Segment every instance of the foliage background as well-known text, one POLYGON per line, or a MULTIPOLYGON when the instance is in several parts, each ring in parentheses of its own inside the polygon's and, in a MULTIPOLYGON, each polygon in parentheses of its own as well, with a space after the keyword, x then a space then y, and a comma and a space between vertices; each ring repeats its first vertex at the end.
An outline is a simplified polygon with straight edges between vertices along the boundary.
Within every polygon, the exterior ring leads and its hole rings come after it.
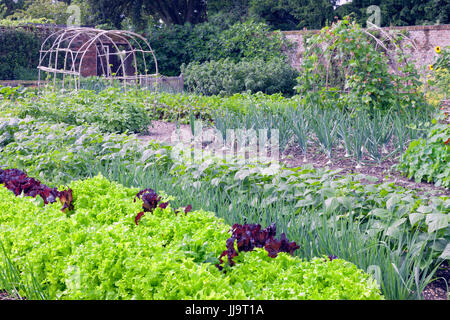
MULTIPOLYGON (((145 34, 157 53, 162 74, 170 76, 179 75, 181 64, 198 63, 229 58, 236 62, 244 57, 249 58, 249 52, 254 51, 257 58, 270 57, 281 47, 278 40, 265 38, 268 32, 273 30, 318 29, 328 25, 337 18, 341 18, 349 14, 353 15, 358 23, 364 27, 367 16, 366 8, 370 5, 377 5, 381 8, 382 26, 399 26, 425 24, 449 24, 450 4, 446 0, 404 1, 400 4, 394 0, 379 1, 357 0, 339 6, 336 0, 323 0, 319 1, 303 0, 208 0, 206 6, 199 1, 191 1, 192 8, 200 12, 194 18, 193 13, 185 12, 179 1, 119 0, 66 0, 62 1, 42 0, 3 0, 0 7, 0 19, 0 25, 15 23, 19 21, 28 22, 44 18, 57 24, 65 24, 69 15, 66 11, 70 5, 78 5, 81 10, 81 24, 105 28, 126 29, 145 34), (155 2, 165 9, 155 10, 155 2), (172 17, 182 14, 184 19, 176 19, 172 17)), ((29 57, 37 52, 30 49, 31 41, 25 40, 26 45, 16 48, 17 55, 12 59, 10 53, 4 54, 5 48, 0 54, 2 64, 0 78, 9 80, 34 78, 35 65, 29 57), (30 70, 23 70, 23 66, 28 66, 30 70)))
POLYGON ((0 33, 0 79, 31 80, 37 78, 37 70, 36 68, 39 62, 40 40, 31 32, 20 30, 6 30, 0 33))

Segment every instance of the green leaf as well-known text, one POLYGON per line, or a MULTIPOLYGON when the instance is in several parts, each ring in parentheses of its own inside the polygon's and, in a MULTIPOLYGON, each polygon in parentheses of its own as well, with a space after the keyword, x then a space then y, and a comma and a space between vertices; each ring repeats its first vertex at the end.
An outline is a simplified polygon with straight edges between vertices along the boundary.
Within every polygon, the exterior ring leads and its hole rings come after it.
POLYGON ((336 193, 335 189, 331 188, 323 187, 325 188, 323 188, 321 193, 323 198, 327 198, 334 197, 336 193))
POLYGON ((369 215, 372 215, 379 218, 386 219, 390 217, 391 217, 391 213, 387 210, 382 208, 375 208, 369 212, 369 215))
POLYGON ((416 212, 409 214, 409 218, 411 225, 414 225, 420 221, 424 219, 425 215, 425 214, 417 212, 416 212))
POLYGON ((305 198, 307 199, 299 200, 297 203, 295 207, 297 208, 301 207, 305 207, 310 206, 315 204, 315 200, 311 198, 305 198))
POLYGON ((395 195, 394 195, 386 201, 386 208, 390 211, 392 212, 399 201, 399 197, 395 195))
POLYGON ((332 197, 325 200, 325 208, 327 212, 331 212, 335 211, 338 206, 339 206, 339 202, 337 198, 336 197, 332 197))
POLYGON ((350 197, 338 197, 337 199, 348 211, 352 210, 354 203, 354 199, 350 197))
POLYGON ((443 259, 450 260, 450 243, 448 243, 442 253, 439 257, 441 259, 443 259))
POLYGON ((402 218, 397 220, 390 226, 389 227, 386 232, 386 235, 393 237, 396 237, 399 233, 400 232, 399 227, 408 219, 404 218, 402 218))
POLYGON ((428 226, 428 233, 432 233, 438 230, 446 228, 448 225, 448 215, 444 214, 437 213, 435 214, 430 214, 426 215, 426 223, 428 226))

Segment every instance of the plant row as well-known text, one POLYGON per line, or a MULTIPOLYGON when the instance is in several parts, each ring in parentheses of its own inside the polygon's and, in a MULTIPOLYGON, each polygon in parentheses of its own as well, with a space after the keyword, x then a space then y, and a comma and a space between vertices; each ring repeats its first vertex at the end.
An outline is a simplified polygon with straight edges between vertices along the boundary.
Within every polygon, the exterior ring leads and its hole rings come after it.
POLYGON ((417 181, 423 181, 432 182, 437 186, 442 186, 446 188, 450 188, 450 125, 446 121, 447 113, 442 112, 439 116, 433 119, 433 123, 427 131, 426 139, 422 138, 412 141, 407 149, 402 156, 400 162, 397 167, 409 178, 413 178, 417 181))
POLYGON ((386 111, 376 111, 371 114, 363 111, 350 113, 334 105, 332 99, 315 102, 299 97, 285 98, 280 95, 250 94, 238 94, 228 97, 161 93, 151 93, 145 90, 131 90, 123 93, 120 89, 109 88, 97 93, 87 90, 69 94, 50 92, 39 98, 33 95, 24 97, 14 98, 4 103, 3 108, 22 118, 29 116, 59 123, 96 125, 104 132, 146 132, 152 120, 161 120, 193 125, 195 120, 200 120, 214 128, 226 141, 228 129, 260 130, 277 131, 281 153, 292 147, 297 147, 305 157, 314 149, 319 149, 331 161, 344 154, 358 165, 364 163, 374 164, 399 155, 406 149, 410 141, 427 136, 426 129, 433 117, 435 111, 434 107, 414 108, 393 108, 386 111))
POLYGON ((152 189, 165 191, 186 203, 192 203, 193 208, 208 210, 225 219, 230 225, 252 223, 268 225, 275 221, 278 229, 302 248, 301 252, 295 254, 308 259, 323 255, 336 255, 357 265, 364 270, 380 270, 379 282, 385 295, 390 298, 405 298, 421 290, 433 274, 433 269, 442 261, 449 258, 449 219, 450 203, 448 197, 420 196, 393 183, 372 184, 370 176, 358 175, 339 176, 339 172, 316 169, 305 166, 297 169, 277 168, 266 164, 249 163, 241 159, 218 159, 206 156, 198 163, 189 158, 190 152, 186 152, 180 156, 173 152, 173 148, 156 144, 141 145, 136 138, 125 135, 105 135, 95 128, 79 127, 41 122, 30 118, 26 120, 3 120, 0 133, 3 139, 1 145, 1 165, 5 168, 19 168, 49 184, 61 183, 66 184, 76 179, 94 176, 100 172, 110 179, 127 186, 144 188, 151 183, 152 189))
POLYGON ((98 93, 91 90, 81 90, 77 92, 71 92, 49 91, 42 95, 37 95, 31 92, 25 92, 20 95, 13 90, 9 90, 3 89, 5 97, 10 99, 4 103, 4 108, 12 110, 19 117, 24 118, 28 116, 39 118, 58 123, 64 123, 76 125, 95 125, 104 132, 117 132, 121 133, 128 132, 132 133, 145 132, 151 123, 151 118, 145 107, 145 100, 136 98, 133 94, 122 94, 121 90, 117 88, 107 88, 98 93))
POLYGON ((159 206, 142 216, 137 225, 135 221, 136 212, 140 211, 145 203, 136 198, 137 189, 130 189, 109 181, 100 175, 91 179, 72 182, 74 210, 62 212, 58 203, 44 206, 39 202, 18 197, 4 187, 0 188, 1 226, 2 231, 0 237, 4 252, 16 268, 39 283, 44 296, 49 299, 381 299, 376 281, 350 263, 339 259, 316 258, 309 262, 303 261, 280 251, 275 259, 261 249, 243 252, 234 258, 233 266, 221 271, 215 265, 229 235, 230 227, 211 213, 200 210, 178 215, 169 204, 163 209, 159 206))

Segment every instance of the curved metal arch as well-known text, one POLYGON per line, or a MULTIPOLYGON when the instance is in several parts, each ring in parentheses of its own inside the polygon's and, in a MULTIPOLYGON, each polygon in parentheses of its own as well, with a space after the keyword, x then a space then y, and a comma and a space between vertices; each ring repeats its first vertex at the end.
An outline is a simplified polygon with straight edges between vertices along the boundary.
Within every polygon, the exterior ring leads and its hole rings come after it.
POLYGON ((38 67, 39 77, 38 87, 40 90, 41 82, 41 72, 45 72, 54 75, 54 84, 56 84, 57 74, 62 74, 63 78, 63 89, 66 76, 74 77, 75 86, 75 90, 80 87, 83 67, 83 63, 88 52, 95 46, 96 57, 117 55, 119 62, 117 68, 116 73, 122 72, 122 76, 119 77, 112 73, 110 65, 106 66, 106 71, 103 63, 103 59, 100 59, 103 73, 111 80, 118 79, 126 86, 127 82, 133 81, 138 85, 141 79, 154 75, 159 75, 158 64, 155 54, 150 44, 145 37, 131 31, 119 30, 103 30, 92 28, 75 27, 71 28, 65 28, 57 31, 48 36, 43 42, 41 46, 39 63, 38 67), (152 56, 155 69, 155 74, 147 74, 147 55, 149 52, 152 56), (138 70, 137 57, 138 53, 142 55, 142 60, 145 71, 140 74, 138 70), (104 48, 106 44, 112 48, 115 52, 101 54, 98 45, 104 48), (127 74, 126 63, 132 58, 131 63, 135 71, 133 75, 127 74), (63 69, 58 69, 59 53, 64 55, 63 69), (122 51, 119 47, 124 45, 126 49, 122 51), (48 60, 48 65, 44 65, 47 58, 48 60), (81 42, 83 43, 77 46, 74 44, 81 42), (50 49, 45 49, 47 48, 50 42, 50 49))

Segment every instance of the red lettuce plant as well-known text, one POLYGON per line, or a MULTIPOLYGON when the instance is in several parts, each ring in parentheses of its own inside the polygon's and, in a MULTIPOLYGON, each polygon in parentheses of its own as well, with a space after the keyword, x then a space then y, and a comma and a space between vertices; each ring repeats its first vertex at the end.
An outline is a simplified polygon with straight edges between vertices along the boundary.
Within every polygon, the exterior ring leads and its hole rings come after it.
POLYGON ((221 270, 224 268, 220 265, 225 262, 221 259, 226 255, 228 258, 228 262, 230 266, 236 265, 232 258, 238 256, 238 252, 252 251, 255 247, 260 248, 264 247, 270 257, 275 258, 279 252, 286 252, 292 255, 295 250, 299 249, 299 246, 294 242, 289 242, 284 233, 281 234, 280 239, 275 239, 276 231, 276 227, 273 222, 269 227, 262 229, 260 224, 246 224, 242 225, 238 224, 234 224, 232 228, 232 236, 227 240, 226 244, 227 250, 224 251, 219 258, 220 263, 215 266, 221 270), (235 241, 236 242, 237 252, 235 248, 235 241))
MULTIPOLYGON (((143 212, 138 213, 135 218, 135 223, 137 226, 139 221, 146 212, 151 212, 158 207, 164 210, 168 206, 169 202, 161 202, 161 197, 153 190, 149 188, 142 190, 138 192, 134 199, 134 203, 138 199, 143 199, 143 212)), ((185 214, 186 214, 192 210, 192 206, 188 205, 184 210, 185 214)), ((175 214, 179 213, 178 209, 175 214)))
POLYGON ((26 173, 17 169, 8 169, 4 170, 0 169, 0 184, 4 184, 6 188, 14 192, 15 196, 19 196, 23 193, 25 196, 29 196, 35 198, 38 194, 43 200, 45 205, 56 202, 58 197, 63 205, 61 211, 72 210, 73 208, 72 200, 73 202, 72 190, 69 188, 68 190, 58 191, 57 188, 50 188, 34 178, 28 177, 26 173))

